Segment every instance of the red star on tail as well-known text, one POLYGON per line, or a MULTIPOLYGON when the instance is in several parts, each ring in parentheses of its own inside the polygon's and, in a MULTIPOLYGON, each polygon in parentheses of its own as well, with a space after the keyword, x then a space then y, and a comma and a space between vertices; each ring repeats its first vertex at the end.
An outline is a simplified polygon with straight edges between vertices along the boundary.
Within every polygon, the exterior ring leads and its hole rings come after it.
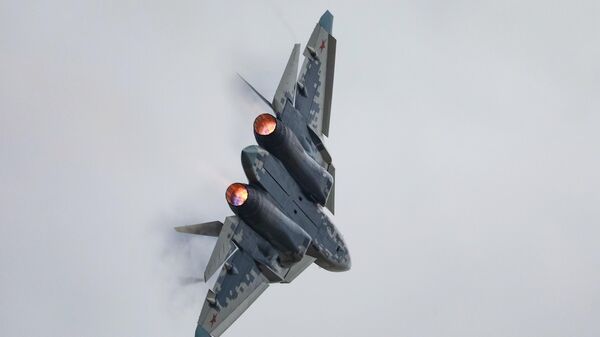
POLYGON ((320 48, 321 52, 325 47, 325 40, 322 40, 322 42, 319 48, 320 48))

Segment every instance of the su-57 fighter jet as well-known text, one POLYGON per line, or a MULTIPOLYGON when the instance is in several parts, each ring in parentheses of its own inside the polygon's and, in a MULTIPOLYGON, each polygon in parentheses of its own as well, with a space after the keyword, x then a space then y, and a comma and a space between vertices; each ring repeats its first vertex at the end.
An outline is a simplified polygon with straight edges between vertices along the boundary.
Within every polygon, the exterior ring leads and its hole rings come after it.
POLYGON ((349 270, 351 265, 349 253, 341 235, 323 208, 334 211, 334 183, 335 171, 331 157, 322 140, 329 132, 329 127, 336 43, 332 33, 333 15, 328 11, 323 14, 314 30, 304 51, 304 63, 298 76, 299 44, 295 44, 272 102, 267 100, 251 87, 272 109, 275 115, 261 114, 254 121, 254 134, 258 144, 246 147, 241 154, 242 165, 249 183, 232 183, 226 190, 226 199, 235 216, 228 216, 223 223, 216 221, 196 225, 177 227, 177 231, 194 234, 217 236, 217 242, 204 274, 205 281, 219 269, 219 275, 213 289, 209 290, 201 312, 195 333, 196 337, 219 336, 248 308, 271 283, 289 283, 313 263, 327 270, 337 272, 349 270))

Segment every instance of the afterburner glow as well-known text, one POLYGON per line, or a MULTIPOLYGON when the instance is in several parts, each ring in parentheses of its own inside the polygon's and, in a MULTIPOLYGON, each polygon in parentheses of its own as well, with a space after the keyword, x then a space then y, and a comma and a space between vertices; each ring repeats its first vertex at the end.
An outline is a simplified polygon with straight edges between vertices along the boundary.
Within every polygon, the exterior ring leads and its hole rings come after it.
POLYGON ((277 125, 277 122, 275 117, 269 114, 261 114, 255 119, 254 124, 254 129, 257 134, 264 136, 271 134, 275 129, 277 125))
POLYGON ((226 193, 226 198, 227 202, 234 206, 239 206, 243 205, 248 198, 248 191, 245 185, 240 183, 233 183, 227 188, 226 193))

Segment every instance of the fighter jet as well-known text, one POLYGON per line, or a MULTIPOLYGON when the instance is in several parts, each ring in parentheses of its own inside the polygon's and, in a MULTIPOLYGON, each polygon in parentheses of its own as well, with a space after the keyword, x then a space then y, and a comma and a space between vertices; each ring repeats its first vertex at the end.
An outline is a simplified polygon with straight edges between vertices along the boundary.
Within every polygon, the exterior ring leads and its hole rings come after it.
POLYGON ((329 133, 336 45, 336 40, 332 35, 333 15, 327 10, 317 23, 303 52, 304 62, 298 76, 300 45, 294 47, 272 101, 267 100, 247 82, 250 87, 272 110, 274 114, 262 114, 255 118, 253 128, 257 144, 242 149, 241 162, 249 183, 233 183, 226 189, 225 198, 235 215, 226 217, 224 222, 216 221, 174 228, 179 232, 218 237, 204 274, 205 281, 219 270, 217 281, 208 292, 196 328, 195 337, 220 336, 266 289, 272 283, 289 283, 313 263, 329 271, 338 272, 350 270, 351 262, 348 249, 340 233, 332 222, 325 207, 333 214, 334 208, 335 169, 332 163, 332 158, 322 141, 329 133))

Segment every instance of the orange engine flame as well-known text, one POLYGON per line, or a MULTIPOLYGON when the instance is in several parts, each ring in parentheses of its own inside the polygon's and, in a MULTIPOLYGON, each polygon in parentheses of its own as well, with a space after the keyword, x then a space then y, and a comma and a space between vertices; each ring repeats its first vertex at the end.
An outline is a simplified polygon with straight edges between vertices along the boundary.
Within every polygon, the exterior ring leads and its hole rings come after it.
POLYGON ((227 202, 234 206, 239 206, 243 205, 248 198, 248 191, 245 185, 240 183, 233 183, 227 188, 226 193, 226 198, 227 202))
POLYGON ((264 136, 270 135, 276 128, 277 122, 275 117, 269 114, 265 113, 260 115, 255 119, 254 124, 254 129, 257 134, 264 136))

